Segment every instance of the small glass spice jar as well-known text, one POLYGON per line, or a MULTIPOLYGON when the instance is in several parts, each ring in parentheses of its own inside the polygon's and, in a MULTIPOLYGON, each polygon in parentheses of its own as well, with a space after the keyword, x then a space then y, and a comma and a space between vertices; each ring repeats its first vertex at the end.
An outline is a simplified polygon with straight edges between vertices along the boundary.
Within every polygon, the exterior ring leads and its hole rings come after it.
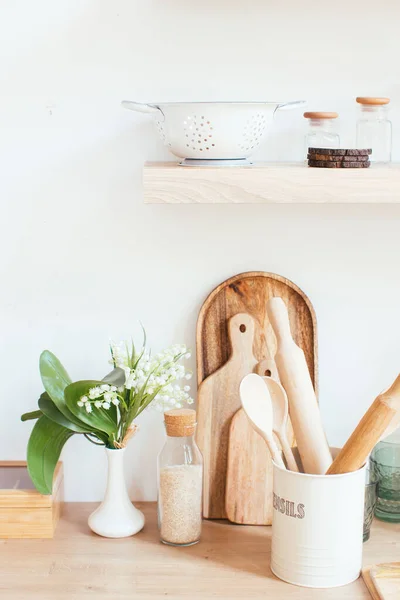
POLYGON ((389 98, 366 97, 357 97, 355 101, 359 104, 360 110, 357 125, 356 136, 358 148, 372 148, 372 153, 369 160, 376 163, 388 163, 391 161, 392 143, 392 125, 388 118, 388 110, 389 98))
POLYGON ((201 453, 194 439, 196 424, 196 412, 191 409, 174 409, 164 413, 167 440, 158 457, 158 522, 161 541, 166 544, 177 546, 187 546, 195 544, 200 540, 202 520, 202 499, 203 461, 201 453))
POLYGON ((309 147, 322 148, 340 148, 340 139, 339 135, 335 129, 335 120, 338 116, 338 113, 334 112, 305 112, 303 117, 309 120, 309 126, 305 141, 306 154, 309 147))

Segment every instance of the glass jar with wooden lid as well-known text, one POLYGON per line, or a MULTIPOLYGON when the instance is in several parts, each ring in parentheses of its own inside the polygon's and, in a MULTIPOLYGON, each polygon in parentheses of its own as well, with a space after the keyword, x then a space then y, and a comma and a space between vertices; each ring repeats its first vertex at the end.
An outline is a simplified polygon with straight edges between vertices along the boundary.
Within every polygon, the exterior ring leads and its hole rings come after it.
POLYGON ((338 118, 338 113, 334 112, 325 112, 318 111, 314 112, 305 112, 304 116, 308 121, 308 131, 305 140, 306 154, 309 147, 322 148, 340 148, 340 138, 338 133, 337 133, 335 120, 338 118))
POLYGON ((369 160, 378 163, 388 163, 391 161, 392 143, 392 125, 388 117, 388 106, 391 99, 384 97, 357 97, 356 100, 359 106, 359 115, 357 121, 356 135, 358 148, 372 148, 372 153, 369 160))
POLYGON ((203 458, 194 438, 196 426, 196 412, 191 409, 174 409, 164 413, 164 417, 167 439, 158 457, 158 521, 161 541, 166 544, 178 546, 188 546, 196 543, 200 540, 202 519, 202 502, 203 458))

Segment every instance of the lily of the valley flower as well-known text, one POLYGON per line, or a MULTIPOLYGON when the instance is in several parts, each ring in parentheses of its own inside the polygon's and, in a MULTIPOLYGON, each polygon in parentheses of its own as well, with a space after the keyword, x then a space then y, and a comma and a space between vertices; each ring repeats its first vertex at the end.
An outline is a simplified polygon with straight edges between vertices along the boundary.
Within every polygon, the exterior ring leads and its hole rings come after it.
POLYGON ((89 389, 86 394, 81 397, 77 403, 80 408, 85 408, 88 413, 92 412, 93 408, 100 410, 110 410, 111 406, 119 407, 120 414, 126 414, 132 405, 136 406, 136 415, 148 406, 160 411, 173 408, 180 408, 186 404, 192 404, 193 400, 188 393, 191 387, 187 385, 181 386, 179 382, 190 379, 193 375, 186 371, 184 365, 178 362, 182 359, 189 359, 191 355, 185 345, 174 345, 153 356, 146 351, 136 354, 134 348, 124 342, 116 344, 111 342, 112 363, 123 370, 125 375, 125 384, 118 387, 104 383, 89 389), (138 394, 140 394, 139 406, 134 405, 138 394))

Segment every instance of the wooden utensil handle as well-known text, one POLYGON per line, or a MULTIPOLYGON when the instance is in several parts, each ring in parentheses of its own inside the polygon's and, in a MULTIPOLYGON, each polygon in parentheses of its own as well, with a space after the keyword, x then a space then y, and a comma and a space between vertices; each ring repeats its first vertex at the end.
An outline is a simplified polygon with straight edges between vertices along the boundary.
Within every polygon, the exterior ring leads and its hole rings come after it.
POLYGON ((365 462, 368 456, 395 415, 400 408, 400 374, 388 390, 377 397, 363 417, 350 437, 332 464, 327 471, 327 474, 339 474, 354 471, 360 468, 365 462))
POLYGON ((273 460, 278 466, 284 469, 286 469, 285 465, 278 447, 273 439, 274 438, 268 438, 264 437, 265 440, 267 444, 273 460))
POLYGON ((279 439, 289 470, 297 472, 299 471, 297 464, 294 457, 292 449, 288 443, 286 437, 284 436, 279 436, 279 439))
POLYGON ((287 340, 292 341, 287 307, 281 297, 274 297, 269 300, 268 305, 268 316, 278 342, 278 343, 283 340, 287 340))

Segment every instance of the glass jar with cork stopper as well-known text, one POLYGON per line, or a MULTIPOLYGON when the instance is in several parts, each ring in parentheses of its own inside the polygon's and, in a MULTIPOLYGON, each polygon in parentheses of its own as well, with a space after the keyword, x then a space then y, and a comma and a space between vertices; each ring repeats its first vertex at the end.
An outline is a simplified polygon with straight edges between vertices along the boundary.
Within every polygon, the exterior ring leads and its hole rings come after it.
POLYGON ((178 546, 186 546, 194 544, 200 540, 202 519, 202 502, 203 458, 194 438, 196 426, 196 412, 192 409, 174 409, 164 413, 164 418, 167 436, 165 444, 158 457, 158 522, 161 541, 166 544, 178 546))
POLYGON ((338 113, 334 112, 305 112, 303 116, 309 121, 309 128, 305 138, 306 155, 309 147, 318 148, 340 148, 340 138, 335 128, 335 120, 338 116, 338 113))
POLYGON ((357 97, 356 100, 360 107, 360 112, 357 121, 357 126, 356 135, 358 148, 369 148, 373 151, 370 157, 371 162, 380 163, 388 163, 391 161, 392 141, 392 125, 387 115, 388 105, 391 99, 380 97, 357 97))

